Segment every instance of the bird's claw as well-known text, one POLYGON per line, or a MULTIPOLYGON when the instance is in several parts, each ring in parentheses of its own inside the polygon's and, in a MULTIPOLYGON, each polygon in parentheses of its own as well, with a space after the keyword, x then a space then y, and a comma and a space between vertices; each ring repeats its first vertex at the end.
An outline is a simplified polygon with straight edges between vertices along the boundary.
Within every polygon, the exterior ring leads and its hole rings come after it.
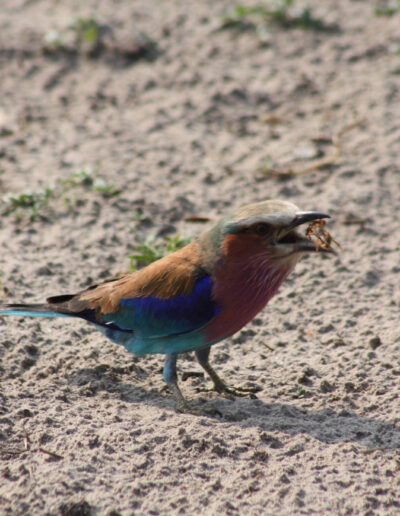
POLYGON ((195 415, 206 416, 210 416, 214 417, 217 416, 222 417, 222 413, 216 409, 209 407, 201 407, 193 405, 186 400, 182 394, 177 383, 175 383, 170 386, 173 392, 176 402, 176 408, 177 412, 195 415))
POLYGON ((258 399, 255 393, 260 391, 261 389, 258 387, 242 388, 244 387, 230 387, 221 381, 214 384, 215 390, 221 394, 225 397, 229 399, 233 399, 235 397, 248 397, 251 399, 258 399))
POLYGON ((201 416, 209 416, 213 417, 217 416, 222 417, 222 413, 218 410, 210 407, 201 407, 193 405, 185 401, 185 403, 177 402, 176 407, 177 412, 201 416))

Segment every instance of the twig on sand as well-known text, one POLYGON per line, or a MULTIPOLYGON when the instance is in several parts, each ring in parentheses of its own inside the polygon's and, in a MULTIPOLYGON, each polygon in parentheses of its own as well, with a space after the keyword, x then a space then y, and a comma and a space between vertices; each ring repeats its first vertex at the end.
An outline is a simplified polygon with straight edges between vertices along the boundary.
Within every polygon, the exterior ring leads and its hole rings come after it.
POLYGON ((309 173, 321 168, 331 165, 339 158, 342 152, 342 137, 348 132, 359 126, 367 119, 363 117, 357 119, 351 123, 344 126, 331 138, 331 142, 334 147, 333 151, 330 155, 313 162, 307 166, 297 169, 291 168, 291 167, 284 170, 274 169, 262 170, 263 175, 271 175, 279 177, 290 177, 297 176, 309 173))
POLYGON ((25 449, 17 448, 9 448, 5 446, 1 445, 0 446, 0 453, 7 455, 17 456, 25 452, 26 451, 25 449))
POLYGON ((48 455, 54 458, 58 459, 62 459, 64 458, 63 456, 45 449, 41 448, 40 448, 37 450, 48 455))
POLYGON ((15 456, 20 455, 28 451, 32 453, 38 451, 45 454, 57 459, 64 459, 64 456, 45 449, 41 447, 37 448, 30 448, 30 442, 29 437, 24 437, 24 448, 13 448, 2 445, 0 445, 0 453, 6 455, 15 456))
POLYGON ((270 351, 274 351, 274 348, 273 348, 264 342, 262 344, 270 351))

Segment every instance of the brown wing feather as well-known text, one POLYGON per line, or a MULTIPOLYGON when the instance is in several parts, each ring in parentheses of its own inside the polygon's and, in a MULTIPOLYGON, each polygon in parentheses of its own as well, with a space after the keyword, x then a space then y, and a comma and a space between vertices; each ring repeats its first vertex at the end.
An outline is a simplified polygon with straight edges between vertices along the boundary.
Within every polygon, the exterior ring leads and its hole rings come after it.
POLYGON ((159 298, 169 298, 179 295, 188 295, 193 290, 196 279, 207 273, 200 267, 196 241, 180 250, 151 264, 140 271, 117 278, 113 278, 78 294, 68 302, 68 309, 78 310, 93 309, 97 311, 99 316, 117 311, 120 305, 120 300, 140 297, 155 296, 159 298))

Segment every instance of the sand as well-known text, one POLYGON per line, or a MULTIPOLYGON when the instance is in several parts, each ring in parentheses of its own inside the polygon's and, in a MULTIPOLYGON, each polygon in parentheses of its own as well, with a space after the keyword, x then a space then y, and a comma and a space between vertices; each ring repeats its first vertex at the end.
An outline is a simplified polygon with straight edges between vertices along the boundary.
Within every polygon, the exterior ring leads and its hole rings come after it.
POLYGON ((129 269, 129 257, 145 238, 181 235, 192 238, 244 203, 273 198, 284 198, 305 209, 327 211, 332 217, 327 227, 344 249, 335 257, 316 254, 305 257, 268 306, 243 331, 212 348, 212 363, 229 384, 260 387, 257 398, 225 399, 213 392, 201 369, 191 354, 180 359, 179 374, 189 373, 181 385, 186 397, 216 411, 214 415, 179 414, 161 376, 163 356, 135 357, 80 321, 0 318, 0 513, 6 515, 199 515, 398 514, 400 510, 399 326, 400 100, 400 11, 390 17, 375 15, 375 1, 295 2, 295 10, 309 6, 313 16, 324 20, 323 30, 287 28, 255 18, 221 31, 222 18, 234 4, 228 1, 102 1, 2 0, 0 16, 0 188, 2 196, 0 230, 1 302, 39 302, 49 295, 74 292, 102 278, 129 269), (305 174, 281 177, 270 171, 303 170, 319 160, 330 162, 305 174), (193 215, 209 218, 204 224, 184 220, 193 215), (93 44, 92 16, 100 43, 93 44))

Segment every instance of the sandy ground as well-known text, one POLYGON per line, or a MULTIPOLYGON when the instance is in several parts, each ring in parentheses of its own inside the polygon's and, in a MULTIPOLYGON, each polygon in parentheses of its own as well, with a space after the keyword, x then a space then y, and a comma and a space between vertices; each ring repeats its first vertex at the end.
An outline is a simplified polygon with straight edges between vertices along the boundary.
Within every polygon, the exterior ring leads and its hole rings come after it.
MULTIPOLYGON (((376 16, 374 2, 351 1, 294 3, 299 10, 308 5, 325 24, 322 31, 266 25, 258 18, 221 31, 221 18, 234 4, 228 1, 102 1, 2 0, 0 11, 0 181, 1 194, 0 257, 2 301, 34 302, 52 294, 73 292, 96 280, 129 268, 129 254, 150 234, 195 236, 240 204, 278 196, 305 208, 330 212, 329 229, 344 248, 339 257, 309 256, 303 260, 266 309, 240 333, 213 348, 212 363, 231 385, 259 385, 258 399, 227 400, 210 391, 210 379, 191 375, 181 386, 186 396, 222 413, 214 417, 179 414, 161 376, 163 356, 134 357, 79 321, 8 318, 0 319, 0 514, 39 515, 291 514, 390 515, 400 512, 399 324, 400 102, 400 12, 390 17, 376 16), (267 170, 303 169, 323 158, 332 164, 295 177, 277 177, 267 170), (100 24, 98 47, 80 32, 90 16, 100 24), (356 126, 343 135, 336 150, 330 139, 356 120, 356 126), (206 225, 183 220, 193 214, 210 218, 206 225)), ((180 372, 201 372, 192 355, 180 359, 180 372)))

